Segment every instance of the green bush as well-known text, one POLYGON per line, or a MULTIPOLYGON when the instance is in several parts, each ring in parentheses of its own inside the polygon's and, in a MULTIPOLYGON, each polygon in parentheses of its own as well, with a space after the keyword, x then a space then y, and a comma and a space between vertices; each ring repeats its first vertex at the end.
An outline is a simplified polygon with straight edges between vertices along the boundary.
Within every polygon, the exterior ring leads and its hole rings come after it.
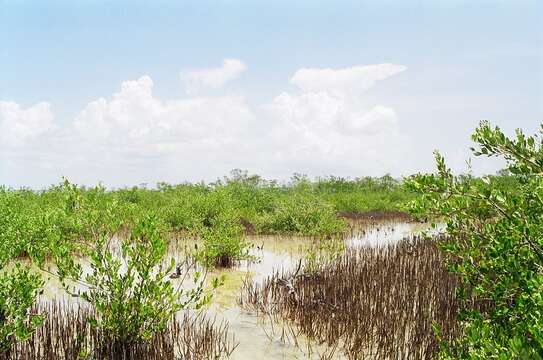
POLYGON ((11 264, 16 257, 36 251, 31 243, 41 236, 37 223, 40 217, 32 211, 28 198, 34 195, 26 191, 16 193, 7 191, 0 187, 0 357, 8 354, 14 342, 26 340, 41 323, 43 317, 30 313, 31 308, 35 303, 43 284, 42 278, 37 274, 32 273, 28 267, 17 263, 13 267, 11 264))
POLYGON ((257 227, 261 232, 268 233, 286 233, 327 237, 340 233, 345 229, 345 224, 343 220, 338 218, 332 205, 326 202, 314 195, 299 193, 295 193, 288 196, 282 197, 275 205, 271 211, 262 215, 258 220, 257 227))
POLYGON ((460 320, 464 335, 451 344, 444 344, 442 355, 447 358, 494 359, 541 359, 543 355, 543 149, 541 138, 526 136, 519 129, 514 139, 507 138, 499 128, 491 128, 487 122, 482 122, 471 138, 478 144, 473 150, 476 156, 499 156, 507 161, 510 173, 516 178, 512 181, 493 177, 474 178, 470 176, 455 177, 446 166, 443 157, 436 152, 438 174, 417 175, 407 183, 408 189, 420 192, 420 197, 411 209, 416 215, 437 217, 446 222, 448 232, 455 240, 444 244, 443 251, 448 255, 450 269, 459 275, 463 285, 457 294, 463 305, 460 320))
POLYGON ((230 220, 222 220, 215 223, 209 227, 204 227, 200 232, 200 237, 203 241, 203 248, 196 252, 196 256, 205 265, 209 267, 213 266, 226 267, 231 266, 237 261, 250 258, 248 254, 248 245, 243 239, 241 226, 238 222, 230 220))
POLYGON ((43 285, 43 281, 40 276, 31 272, 27 267, 18 264, 13 268, 8 270, 4 269, 0 273, 0 356, 8 354, 12 345, 16 341, 22 341, 27 340, 35 329, 40 326, 43 320, 42 316, 30 312, 31 308, 35 303, 40 290, 43 285))
MULTIPOLYGON (((121 352, 135 343, 148 340, 158 332, 163 331, 176 312, 191 306, 198 308, 210 301, 211 292, 205 291, 203 281, 197 272, 194 279, 196 286, 189 290, 179 287, 174 287, 168 277, 176 265, 174 259, 165 265, 165 258, 167 250, 167 243, 161 236, 155 215, 145 215, 134 227, 129 238, 122 242, 119 255, 115 255, 115 246, 108 235, 101 236, 89 252, 91 272, 85 275, 80 272, 80 276, 89 287, 79 295, 85 300, 92 304, 98 314, 91 324, 105 333, 115 344, 114 348, 121 352)), ((219 281, 214 281, 212 286, 217 287, 219 281)))

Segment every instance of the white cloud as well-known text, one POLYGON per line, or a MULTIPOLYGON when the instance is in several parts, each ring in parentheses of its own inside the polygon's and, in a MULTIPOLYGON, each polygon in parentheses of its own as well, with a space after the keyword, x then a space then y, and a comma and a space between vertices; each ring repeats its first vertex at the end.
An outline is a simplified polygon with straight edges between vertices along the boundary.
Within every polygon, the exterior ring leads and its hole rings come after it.
POLYGON ((376 139, 397 134, 397 117, 394 109, 381 105, 360 101, 361 94, 379 81, 405 70, 405 66, 389 64, 379 64, 377 65, 356 66, 342 69, 300 69, 291 77, 290 82, 298 86, 303 91, 297 94, 283 93, 274 99, 269 108, 279 121, 276 141, 287 140, 282 148, 289 148, 288 144, 294 144, 295 151, 287 150, 285 154, 304 157, 308 161, 316 155, 320 155, 320 161, 337 162, 341 157, 348 162, 351 154, 367 153, 373 151, 367 146, 376 139))
POLYGON ((275 157, 284 167, 294 163, 298 166, 309 166, 313 172, 325 169, 346 168, 355 173, 364 167, 366 172, 384 168, 391 163, 384 162, 390 154, 391 145, 395 143, 399 135, 394 110, 380 105, 367 108, 340 98, 332 96, 325 92, 294 95, 284 93, 275 98, 268 108, 276 121, 271 141, 276 150, 275 157), (374 160, 370 167, 366 161, 370 159, 374 160), (387 148, 381 145, 388 141, 387 148))
POLYGON ((9 147, 20 147, 28 144, 40 136, 44 134, 53 128, 53 116, 50 109, 50 104, 45 102, 38 103, 24 110, 18 103, 7 101, 0 101, 0 146, 9 147))
POLYGON ((340 99, 330 96, 327 92, 313 93, 307 93, 299 95, 295 95, 284 92, 275 98, 270 107, 283 122, 291 131, 317 131, 324 127, 325 128, 334 127, 339 114, 343 113, 344 102, 340 99))
POLYGON ((278 118, 282 119, 285 125, 295 131, 318 131, 323 129, 327 132, 334 131, 342 133, 346 136, 369 136, 395 129, 397 122, 397 116, 393 109, 380 105, 376 105, 369 108, 350 101, 332 96, 325 92, 305 93, 298 95, 283 93, 275 98, 269 108, 273 111, 278 118))
POLYGON ((221 67, 215 68, 194 70, 186 73, 181 73, 181 77, 185 82, 187 93, 191 94, 207 88, 216 89, 223 87, 229 81, 237 79, 247 67, 243 62, 237 59, 224 59, 221 67))
POLYGON ((340 69, 320 68, 303 68, 299 70, 291 77, 290 82, 306 92, 318 92, 325 91, 335 96, 357 95, 373 86, 377 81, 382 80, 406 70, 406 66, 387 63, 383 64, 356 66, 340 69))
POLYGON ((252 118, 252 113, 242 97, 229 96, 189 98, 170 101, 162 101, 152 95, 153 81, 149 76, 143 76, 135 81, 127 81, 122 84, 120 92, 113 94, 111 101, 101 98, 90 103, 76 116, 73 127, 81 136, 89 141, 111 146, 118 150, 146 155, 176 151, 187 146, 207 146, 211 148, 237 141, 236 137, 252 118))
MULTIPOLYGON (((403 138, 398 129, 398 120, 394 109, 365 98, 363 92, 376 82, 404 70, 404 66, 384 64, 333 70, 299 69, 290 80, 302 90, 295 92, 284 92, 261 105, 249 104, 243 96, 192 96, 170 100, 158 98, 153 93, 153 80, 146 75, 134 80, 122 82, 119 92, 89 102, 71 121, 50 135, 53 117, 47 103, 41 103, 23 111, 16 103, 0 103, 1 139, 22 145, 32 141, 35 147, 19 146, 18 155, 12 152, 7 157, 10 175, 25 178, 30 167, 40 174, 49 173, 53 182, 66 175, 75 181, 86 183, 101 181, 111 185, 127 185, 147 182, 210 179, 223 175, 233 168, 246 168, 265 175, 287 177, 294 172, 305 172, 311 175, 330 173, 341 175, 378 175, 392 170, 401 156, 403 138)), ((194 72, 191 79, 194 88, 217 87, 238 76, 245 67, 239 60, 226 60, 221 68, 194 72)))
POLYGON ((403 145, 408 143, 399 130, 396 112, 391 108, 374 102, 370 97, 364 96, 364 92, 377 82, 405 70, 405 66, 388 64, 358 66, 342 69, 299 69, 289 80, 302 91, 292 93, 284 92, 277 96, 265 108, 272 125, 267 143, 273 151, 270 161, 278 173, 300 171, 315 174, 331 173, 349 176, 366 175, 380 175, 397 169, 399 161, 406 149, 403 145))
POLYGON ((367 135, 369 136, 396 130, 397 118, 395 110, 381 105, 376 105, 368 110, 345 112, 339 120, 339 127, 341 132, 352 135, 367 135))

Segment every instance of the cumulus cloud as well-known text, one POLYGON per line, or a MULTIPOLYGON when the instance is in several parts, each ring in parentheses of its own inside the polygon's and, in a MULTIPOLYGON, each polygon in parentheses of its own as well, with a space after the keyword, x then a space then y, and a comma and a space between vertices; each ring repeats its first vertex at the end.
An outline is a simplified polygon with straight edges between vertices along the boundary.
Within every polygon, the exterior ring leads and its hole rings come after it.
POLYGON ((32 141, 49 131, 53 128, 53 115, 50 109, 50 104, 46 102, 40 102, 26 109, 21 108, 19 104, 9 101, 0 101, 0 146, 9 147, 20 147, 28 144, 32 141))
POLYGON ((228 82, 236 79, 245 71, 247 67, 241 60, 235 59, 224 59, 221 67, 215 68, 194 70, 186 73, 181 73, 181 78, 185 81, 186 89, 189 94, 195 93, 204 89, 217 89, 223 87, 228 82))
POLYGON ((310 131, 314 132, 323 129, 327 132, 336 131, 348 136, 369 136, 396 129, 397 117, 394 109, 379 105, 368 108, 357 103, 352 103, 342 98, 337 98, 325 92, 318 93, 305 93, 298 95, 283 93, 275 98, 269 108, 282 120, 284 125, 294 131, 310 131))
MULTIPOLYGON (((377 82, 405 70, 401 65, 381 64, 338 69, 299 69, 289 80, 300 88, 292 92, 283 92, 260 105, 249 104, 243 96, 222 95, 208 96, 194 95, 168 101, 153 94, 154 83, 150 76, 144 75, 137 79, 123 82, 118 92, 91 101, 58 131, 54 131, 53 118, 48 103, 40 103, 24 110, 16 103, 0 102, 0 138, 21 153, 29 151, 28 143, 41 144, 41 150, 36 150, 23 161, 13 161, 8 174, 25 173, 30 160, 40 174, 49 171, 53 180, 65 175, 78 182, 93 183, 102 180, 107 184, 128 185, 144 181, 175 181, 215 178, 234 168, 244 168, 271 176, 287 177, 294 172, 307 172, 311 175, 330 173, 341 175, 376 175, 390 171, 394 164, 394 151, 402 152, 398 144, 402 143, 396 112, 391 108, 371 100, 361 101, 365 91, 377 82), (38 139, 51 138, 51 133, 56 136, 46 142, 38 139)), ((237 77, 246 67, 240 60, 225 60, 221 68, 200 70, 187 74, 193 89, 216 88, 237 77)), ((8 160, 17 158, 12 151, 8 160)))
MULTIPOLYGON (((371 101, 359 101, 365 91, 377 82, 405 70, 405 66, 390 64, 357 66, 341 69, 300 69, 291 77, 290 82, 298 86, 302 92, 292 93, 285 92, 274 98, 268 107, 277 123, 276 126, 274 143, 279 144, 278 157, 287 162, 297 158, 297 163, 314 164, 314 167, 332 167, 339 162, 350 164, 349 168, 355 171, 360 168, 360 160, 364 159, 385 160, 390 154, 382 149, 376 152, 376 148, 383 147, 384 143, 392 144, 399 136, 397 115, 394 109, 371 101)), ((375 169, 386 164, 376 163, 371 166, 375 169)))
POLYGON ((316 93, 290 94, 284 93, 276 97, 268 108, 275 123, 270 142, 274 150, 274 158, 277 168, 287 167, 293 171, 306 171, 321 174, 327 168, 329 173, 343 172, 349 174, 387 172, 386 168, 390 165, 390 156, 395 144, 399 142, 400 135, 397 128, 397 120, 393 109, 379 105, 366 109, 343 99, 332 96, 325 92, 316 93))
POLYGON ((372 109, 359 111, 356 110, 348 111, 341 115, 338 122, 339 131, 352 135, 365 135, 369 136, 378 134, 380 133, 393 131, 396 129, 397 121, 396 112, 391 108, 380 105, 376 105, 371 108, 372 109))
POLYGON ((373 86, 377 81, 382 80, 406 70, 406 66, 386 63, 382 64, 357 66, 339 69, 323 68, 303 68, 299 70, 290 78, 290 82, 306 92, 316 92, 325 91, 335 96, 357 95, 373 86))
POLYGON ((252 118, 252 112, 242 97, 230 96, 189 98, 163 102, 152 94, 153 82, 149 76, 142 76, 138 80, 123 82, 120 92, 114 94, 110 100, 103 98, 90 102, 75 118, 74 127, 78 134, 87 140, 111 146, 124 151, 146 155, 175 151, 189 145, 215 147, 235 141, 236 137, 252 118))

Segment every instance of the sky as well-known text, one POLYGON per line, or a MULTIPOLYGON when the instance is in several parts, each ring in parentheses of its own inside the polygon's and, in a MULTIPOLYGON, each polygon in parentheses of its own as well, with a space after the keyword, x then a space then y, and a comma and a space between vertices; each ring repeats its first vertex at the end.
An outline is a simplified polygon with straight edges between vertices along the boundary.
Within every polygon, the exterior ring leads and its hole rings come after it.
MULTIPOLYGON (((512 134, 517 127, 535 134, 543 118, 543 0, 330 1, 14 1, 0 0, 0 185, 41 188, 60 182, 63 177, 80 184, 118 187, 157 182, 211 181, 237 168, 283 181, 298 172, 312 177, 331 175, 352 177, 392 175, 396 177, 434 170, 433 150, 439 149, 455 172, 465 172, 470 153, 470 135, 483 118, 512 134)), ((497 160, 472 160, 474 174, 492 173, 504 165, 497 160)))

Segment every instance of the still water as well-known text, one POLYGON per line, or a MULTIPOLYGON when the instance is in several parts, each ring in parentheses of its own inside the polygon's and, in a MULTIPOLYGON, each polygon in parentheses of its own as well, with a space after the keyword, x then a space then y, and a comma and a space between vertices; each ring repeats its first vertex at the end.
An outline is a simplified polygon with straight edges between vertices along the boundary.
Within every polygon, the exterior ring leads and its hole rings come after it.
MULTIPOLYGON (((273 322, 266 318, 240 308, 237 303, 240 289, 244 281, 260 282, 276 271, 294 269, 307 253, 315 244, 315 240, 304 237, 270 236, 248 236, 247 241, 253 245, 250 251, 257 261, 243 262, 231 269, 215 270, 207 274, 208 278, 224 275, 226 281, 215 293, 212 304, 205 310, 209 316, 216 318, 218 322, 228 321, 230 333, 238 345, 230 359, 318 359, 320 353, 325 351, 324 345, 312 344, 302 336, 294 337, 288 333, 288 327, 273 322)), ((346 247, 379 246, 396 242, 410 235, 416 234, 428 229, 428 226, 418 223, 405 223, 383 222, 363 225, 344 240, 346 247)), ((79 301, 77 297, 71 297, 66 294, 55 277, 44 273, 48 279, 41 301, 45 302, 54 300, 79 301)), ((185 252, 178 249, 192 247, 193 243, 177 244, 169 250, 169 256, 178 259, 185 257, 185 252)), ((70 284, 75 290, 84 288, 83 284, 70 284)), ((81 262, 84 270, 89 268, 84 258, 81 262)), ((187 279, 183 286, 190 286, 187 279)), ((175 283, 181 280, 171 280, 175 283)), ((340 359, 341 355, 334 357, 340 359)))

